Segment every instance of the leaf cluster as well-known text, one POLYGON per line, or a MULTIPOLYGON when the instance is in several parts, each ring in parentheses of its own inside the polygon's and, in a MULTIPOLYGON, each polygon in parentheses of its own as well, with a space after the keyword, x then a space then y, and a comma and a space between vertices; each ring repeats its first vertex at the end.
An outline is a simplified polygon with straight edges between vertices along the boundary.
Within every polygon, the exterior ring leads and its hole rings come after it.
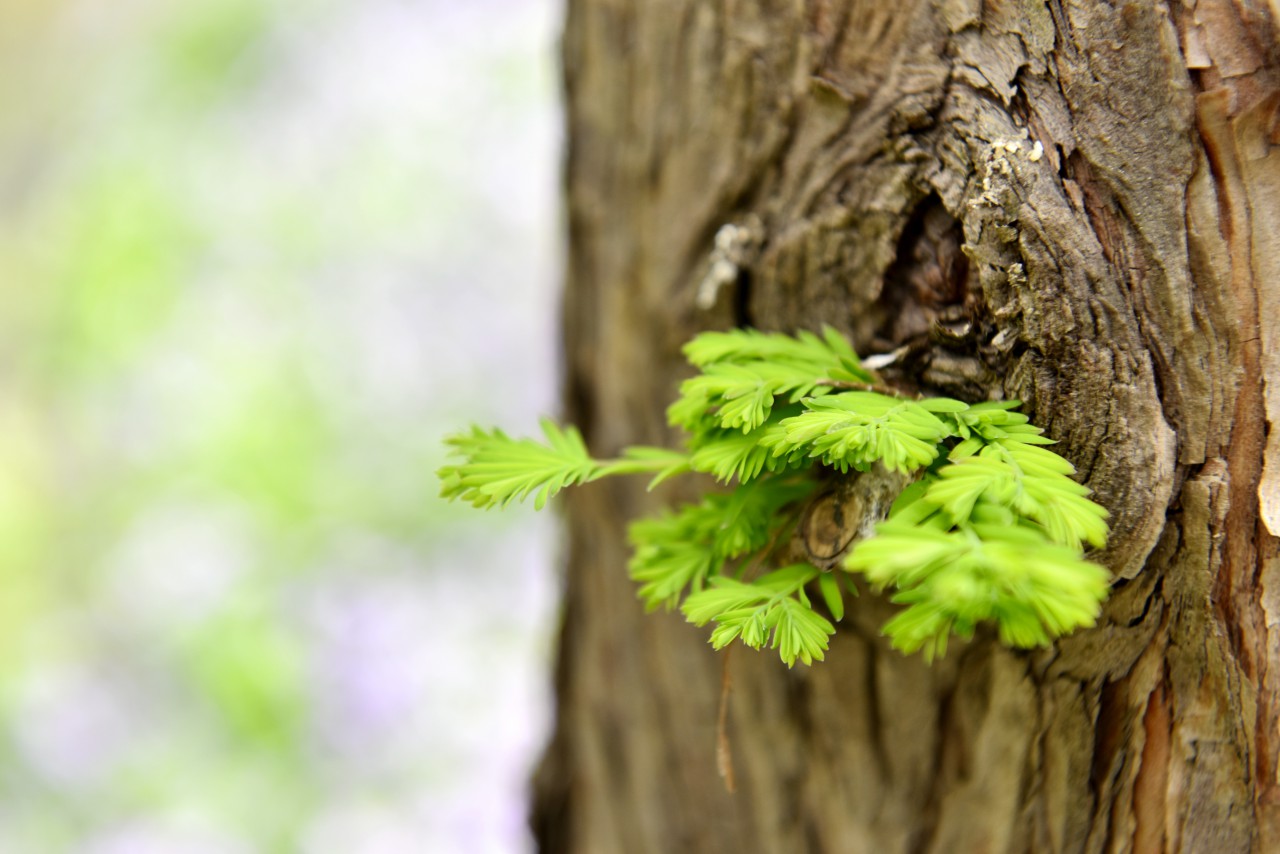
POLYGON ((650 610, 676 605, 687 590, 702 591, 708 577, 720 576, 727 562, 752 557, 779 540, 794 521, 782 511, 811 493, 815 484, 810 477, 793 476, 762 479, 740 485, 731 492, 708 494, 699 503, 685 505, 676 512, 667 511, 654 518, 637 520, 630 525, 629 535, 634 551, 629 566, 630 576, 640 584, 639 595, 650 610))
POLYGON ((441 496, 447 499, 461 499, 478 508, 504 507, 512 501, 521 501, 533 494, 535 509, 541 509, 549 499, 566 487, 590 482, 609 475, 654 472, 656 483, 674 474, 689 470, 688 455, 660 448, 642 447, 629 448, 621 459, 600 461, 591 458, 579 431, 571 425, 562 429, 548 418, 540 422, 547 443, 526 438, 514 439, 497 429, 485 430, 475 425, 469 433, 448 437, 445 442, 457 460, 442 467, 436 473, 442 484, 441 496))
POLYGON ((823 660, 829 638, 836 631, 831 622, 814 610, 805 592, 805 586, 821 575, 820 569, 802 563, 787 566, 764 575, 749 583, 727 576, 715 576, 708 588, 690 595, 683 604, 682 611, 697 627, 713 621, 717 624, 711 636, 711 644, 718 651, 739 637, 745 645, 757 649, 768 646, 779 651, 780 658, 790 666, 798 659, 809 665, 814 660, 823 660))
POLYGON ((1032 647, 1093 622, 1109 586, 1105 569, 1084 559, 1083 548, 1106 544, 1106 511, 1088 498, 1070 463, 1046 447, 1053 443, 1008 401, 971 404, 947 398, 912 399, 887 392, 840 334, 829 328, 820 336, 805 332, 793 336, 745 330, 700 334, 683 348, 698 373, 684 382, 667 416, 687 436, 684 450, 638 447, 613 460, 594 461, 576 430, 544 422, 545 444, 480 429, 448 440, 458 460, 440 469, 443 496, 490 508, 532 496, 538 508, 563 488, 613 474, 650 473, 656 482, 681 472, 703 472, 733 488, 631 525, 631 574, 648 609, 678 606, 695 625, 715 624, 710 640, 717 650, 737 639, 752 648, 773 647, 788 665, 822 659, 835 628, 815 607, 807 591, 815 588, 835 621, 843 617, 842 587, 834 574, 794 561, 770 571, 809 497, 823 477, 869 472, 875 466, 914 477, 874 536, 856 543, 839 569, 864 575, 876 589, 892 588, 894 601, 906 606, 884 628, 894 645, 906 652, 942 655, 951 634, 968 638, 982 623, 993 623, 1005 644, 1032 647))
POLYGON ((833 329, 827 328, 822 337, 803 331, 795 337, 749 330, 703 333, 683 347, 688 362, 701 371, 681 385, 679 397, 668 409, 669 422, 697 436, 707 429, 709 423, 725 429, 749 433, 764 424, 778 401, 796 403, 807 397, 818 397, 830 391, 830 382, 873 382, 871 374, 864 369, 849 343, 833 329))
POLYGON ((903 492, 875 537, 857 544, 845 563, 849 569, 863 572, 876 587, 895 586, 894 600, 909 606, 886 626, 886 633, 906 653, 922 649, 928 658, 944 653, 950 633, 968 638, 980 622, 994 622, 1004 643, 1018 647, 1033 647, 1092 623, 1109 584, 1105 569, 1082 558, 1082 543, 1102 547, 1107 538, 1106 511, 1087 497, 1089 490, 1070 478, 1076 471, 1067 460, 1041 446, 1052 443, 1023 414, 1011 411, 1016 402, 988 402, 945 413, 952 435, 962 439, 949 453, 946 461, 903 492))

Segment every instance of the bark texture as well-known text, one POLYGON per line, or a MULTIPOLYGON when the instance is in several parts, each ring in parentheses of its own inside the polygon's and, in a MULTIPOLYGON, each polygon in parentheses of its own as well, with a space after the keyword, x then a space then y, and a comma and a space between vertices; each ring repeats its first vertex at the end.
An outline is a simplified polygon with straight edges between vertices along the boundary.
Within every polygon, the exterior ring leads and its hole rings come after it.
POLYGON ((722 662, 678 615, 644 615, 626 573, 626 521, 680 495, 645 495, 642 484, 601 482, 568 499, 570 551, 557 683, 559 722, 536 780, 534 826, 544 850, 559 852, 1280 852, 1280 51, 1273 5, 1243 0, 570 0, 564 50, 568 119, 567 411, 598 453, 671 439, 662 414, 685 370, 678 347, 698 331, 744 324, 787 331, 830 324, 850 334, 862 354, 900 350, 896 382, 965 398, 1020 397, 1112 513, 1113 541, 1103 557, 1117 579, 1099 627, 1027 654, 980 636, 932 666, 892 651, 878 632, 893 607, 870 595, 854 602, 824 664, 787 671, 772 654, 733 653, 730 727, 739 791, 726 793, 714 759, 722 662), (743 225, 732 278, 709 276, 715 235, 725 224, 743 225))

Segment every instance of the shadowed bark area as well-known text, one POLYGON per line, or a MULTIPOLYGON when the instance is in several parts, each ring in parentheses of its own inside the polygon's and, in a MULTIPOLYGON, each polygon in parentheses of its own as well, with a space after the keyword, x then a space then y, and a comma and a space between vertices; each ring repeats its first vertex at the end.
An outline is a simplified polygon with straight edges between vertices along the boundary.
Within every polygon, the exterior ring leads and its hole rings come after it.
POLYGON ((642 483, 598 483, 568 498, 569 560, 558 672, 559 723, 535 782, 534 827, 546 852, 1240 852, 1278 850, 1280 722, 1280 60, 1273 8, 1265 2, 1038 0, 722 0, 570 0, 564 47, 568 114, 567 414, 604 456, 627 444, 672 442, 663 412, 686 371, 678 347, 697 331, 740 325, 790 331, 830 324, 851 335, 860 353, 900 352, 890 377, 901 386, 967 398, 1019 397, 1112 514, 1113 542, 1101 557, 1117 578, 1099 626, 1032 653, 1009 651, 984 634, 930 666, 892 651, 878 631, 894 607, 872 595, 854 601, 824 664, 787 670, 772 654, 734 653, 730 724, 739 791, 730 796, 717 776, 715 750, 721 660, 679 615, 644 615, 626 573, 626 521, 693 492, 646 494, 642 483), (715 233, 728 223, 758 234, 738 251, 738 278, 708 288, 715 233))

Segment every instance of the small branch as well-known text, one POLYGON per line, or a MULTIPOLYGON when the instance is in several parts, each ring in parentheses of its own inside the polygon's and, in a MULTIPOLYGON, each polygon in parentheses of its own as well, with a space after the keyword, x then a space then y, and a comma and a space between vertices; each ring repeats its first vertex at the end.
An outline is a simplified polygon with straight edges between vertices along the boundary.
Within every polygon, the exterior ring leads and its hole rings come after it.
POLYGON ((728 706, 732 683, 730 673, 730 656, 732 645, 725 649, 722 661, 722 683, 717 724, 717 738, 716 753, 717 769, 726 787, 726 791, 732 794, 736 792, 736 782, 730 744, 727 730, 728 716, 728 706))

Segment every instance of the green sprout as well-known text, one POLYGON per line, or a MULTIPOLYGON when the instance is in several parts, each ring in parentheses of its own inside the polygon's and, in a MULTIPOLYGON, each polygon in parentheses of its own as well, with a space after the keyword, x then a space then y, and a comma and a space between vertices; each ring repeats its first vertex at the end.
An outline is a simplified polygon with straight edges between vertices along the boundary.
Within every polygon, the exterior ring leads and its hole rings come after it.
POLYGON ((487 509, 532 497, 538 509, 562 489, 612 475, 648 473, 655 484, 682 472, 708 473, 732 488, 630 526, 633 555, 628 568, 648 609, 677 607, 696 626, 714 624, 710 641, 717 650, 738 639, 751 648, 775 648, 786 665, 823 659, 836 626, 808 598, 815 590, 836 623, 844 614, 842 587, 856 593, 849 574, 861 574, 875 591, 892 590, 892 601, 906 606, 883 627, 894 646, 906 653, 922 652, 928 660, 944 654, 951 635, 969 639, 981 623, 993 623, 1004 644, 1029 649, 1094 623, 1110 586, 1106 569, 1085 559, 1085 547, 1102 548, 1108 536, 1107 511, 1092 500, 1067 460, 1045 447, 1053 443, 1007 400, 969 404, 949 398, 914 399, 888 390, 839 334, 828 327, 821 336, 737 330, 699 334, 683 350, 699 373, 683 383, 667 419, 686 434, 684 450, 632 447, 616 460, 593 460, 577 430, 543 421, 546 443, 479 429, 447 439, 455 460, 439 470, 443 496, 487 509), (795 540, 806 509, 839 482, 892 475, 905 485, 872 535, 855 537, 833 562, 796 560, 795 540))

